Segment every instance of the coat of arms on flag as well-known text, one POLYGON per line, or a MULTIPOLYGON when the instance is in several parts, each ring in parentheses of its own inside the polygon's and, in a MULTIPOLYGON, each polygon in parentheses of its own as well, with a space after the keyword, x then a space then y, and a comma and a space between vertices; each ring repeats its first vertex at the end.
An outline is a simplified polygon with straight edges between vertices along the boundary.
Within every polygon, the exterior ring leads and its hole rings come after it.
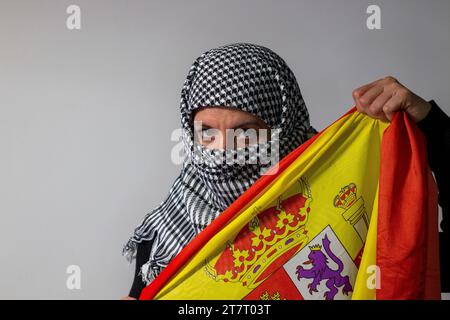
POLYGON ((440 294, 437 251, 437 210, 436 187, 427 163, 424 137, 403 113, 398 113, 390 125, 371 118, 352 110, 283 159, 276 174, 264 176, 260 179, 184 248, 161 274, 140 294, 143 299, 252 299, 260 300, 307 299, 335 300, 340 299, 405 299, 438 298, 440 294), (368 285, 371 274, 366 271, 372 266, 377 266, 379 283, 372 287, 368 285))

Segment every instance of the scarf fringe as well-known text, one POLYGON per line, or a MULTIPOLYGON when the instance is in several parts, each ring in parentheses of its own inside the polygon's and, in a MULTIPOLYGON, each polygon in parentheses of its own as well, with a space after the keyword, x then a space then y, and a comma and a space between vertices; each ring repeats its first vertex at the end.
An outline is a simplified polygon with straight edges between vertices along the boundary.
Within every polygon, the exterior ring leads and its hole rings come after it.
POLYGON ((161 273, 164 268, 157 265, 153 260, 149 260, 147 263, 143 264, 140 270, 139 274, 141 277, 143 282, 147 285, 148 285, 161 273))
MULTIPOLYGON (((139 272, 138 276, 140 276, 145 284, 148 285, 160 274, 165 267, 165 266, 159 266, 153 258, 152 260, 151 255, 149 261, 142 265, 139 272)), ((127 243, 122 250, 122 254, 130 264, 136 259, 137 250, 137 246, 138 242, 137 242, 132 238, 130 238, 127 243)))
POLYGON ((122 254, 130 264, 131 264, 134 259, 136 258, 137 248, 137 244, 131 237, 131 240, 130 238, 124 247, 123 246, 122 254))

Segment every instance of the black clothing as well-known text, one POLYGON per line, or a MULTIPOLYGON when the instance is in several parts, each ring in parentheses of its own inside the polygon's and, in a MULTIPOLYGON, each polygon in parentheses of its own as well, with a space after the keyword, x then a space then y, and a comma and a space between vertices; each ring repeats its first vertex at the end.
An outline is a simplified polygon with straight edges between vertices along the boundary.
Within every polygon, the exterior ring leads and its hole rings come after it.
POLYGON ((146 286, 142 279, 140 275, 140 270, 141 266, 147 262, 149 258, 150 252, 152 245, 152 241, 143 241, 142 243, 138 244, 137 249, 136 261, 135 274, 132 286, 128 296, 138 299, 142 290, 146 286))
POLYGON ((440 225, 442 231, 439 236, 440 244, 440 259, 441 281, 441 292, 450 292, 450 253, 448 252, 450 248, 450 219, 449 215, 450 207, 450 151, 450 117, 441 110, 433 100, 430 102, 432 107, 426 118, 419 122, 417 124, 425 135, 427 140, 428 160, 436 180, 438 188, 438 202, 442 210, 442 221, 440 225))

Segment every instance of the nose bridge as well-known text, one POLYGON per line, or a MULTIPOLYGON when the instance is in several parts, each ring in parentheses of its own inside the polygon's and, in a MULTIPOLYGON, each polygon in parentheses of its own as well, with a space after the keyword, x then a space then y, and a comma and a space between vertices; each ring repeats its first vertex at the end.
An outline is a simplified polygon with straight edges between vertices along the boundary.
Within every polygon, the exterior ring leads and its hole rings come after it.
POLYGON ((220 137, 221 143, 221 148, 226 149, 233 149, 236 147, 235 144, 235 139, 234 130, 235 129, 231 128, 224 127, 220 129, 221 139, 220 137))
POLYGON ((227 147, 227 142, 232 147, 234 146, 230 143, 233 143, 233 141, 227 141, 228 137, 227 136, 227 130, 230 130, 230 125, 228 117, 224 116, 221 116, 219 120, 218 130, 220 135, 218 138, 217 148, 226 149, 227 147))
POLYGON ((226 127, 222 126, 221 127, 218 131, 219 135, 218 139, 217 148, 224 149, 225 149, 227 144, 226 138, 227 140, 226 133, 226 127))
POLYGON ((226 140, 226 130, 228 130, 224 127, 219 127, 221 128, 215 128, 213 132, 214 132, 214 139, 213 143, 209 145, 210 148, 217 149, 225 149, 227 141, 226 140))
POLYGON ((216 134, 219 136, 216 136, 215 139, 214 148, 224 149, 228 148, 232 148, 231 149, 235 147, 234 145, 235 143, 234 138, 233 129, 225 127, 225 126, 218 128, 216 134))

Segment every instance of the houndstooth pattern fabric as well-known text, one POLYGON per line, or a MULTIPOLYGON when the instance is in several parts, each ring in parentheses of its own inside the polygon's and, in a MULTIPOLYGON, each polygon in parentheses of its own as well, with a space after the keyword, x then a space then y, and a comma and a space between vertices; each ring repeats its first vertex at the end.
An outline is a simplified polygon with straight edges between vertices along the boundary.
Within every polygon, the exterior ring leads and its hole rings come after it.
POLYGON ((135 257, 136 244, 150 239, 152 243, 149 261, 141 267, 142 279, 148 284, 158 275, 188 242, 200 232, 245 191, 272 165, 296 148, 316 132, 310 125, 309 115, 294 75, 282 58, 269 49, 253 44, 239 43, 224 46, 207 51, 195 60, 189 71, 181 92, 180 108, 184 147, 186 158, 181 172, 170 190, 167 198, 155 209, 145 216, 124 248, 123 253, 131 260, 135 257), (200 107, 222 106, 234 108, 248 112, 261 118, 272 130, 273 134, 268 142, 237 149, 208 149, 194 140, 193 120, 194 112, 200 107), (265 154, 265 161, 261 161, 260 154, 265 154))

